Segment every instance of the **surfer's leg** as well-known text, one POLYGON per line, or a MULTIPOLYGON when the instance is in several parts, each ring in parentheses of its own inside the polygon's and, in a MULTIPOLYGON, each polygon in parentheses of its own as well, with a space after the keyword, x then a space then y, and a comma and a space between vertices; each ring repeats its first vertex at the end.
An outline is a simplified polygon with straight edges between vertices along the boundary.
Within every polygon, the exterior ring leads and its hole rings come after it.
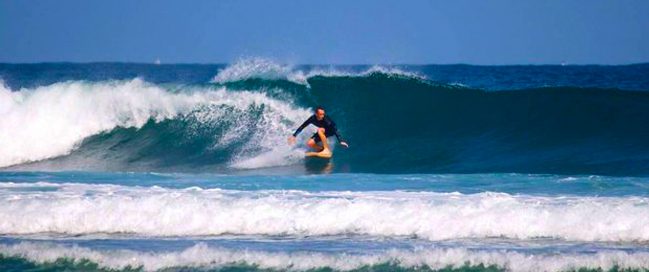
POLYGON ((317 143, 314 138, 310 138, 307 142, 307 145, 316 151, 319 152, 323 150, 323 149, 324 148, 317 144, 317 143))
POLYGON ((329 147, 327 140, 327 136, 325 134, 325 129, 323 128, 318 128, 318 133, 317 131, 320 140, 323 144, 323 150, 330 150, 329 147))

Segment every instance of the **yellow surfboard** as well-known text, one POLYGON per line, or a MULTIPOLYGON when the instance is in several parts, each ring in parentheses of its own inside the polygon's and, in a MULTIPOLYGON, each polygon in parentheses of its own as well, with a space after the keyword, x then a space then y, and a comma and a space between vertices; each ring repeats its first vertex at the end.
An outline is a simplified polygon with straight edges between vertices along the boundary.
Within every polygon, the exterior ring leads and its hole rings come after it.
POLYGON ((305 155, 307 157, 317 157, 321 158, 330 159, 331 158, 333 154, 332 153, 329 149, 324 149, 323 151, 317 152, 306 152, 305 155))
POLYGON ((315 157, 329 159, 332 157, 332 153, 329 147, 327 139, 323 132, 319 132, 319 136, 322 142, 323 148, 323 150, 319 152, 306 152, 305 155, 307 157, 315 157))

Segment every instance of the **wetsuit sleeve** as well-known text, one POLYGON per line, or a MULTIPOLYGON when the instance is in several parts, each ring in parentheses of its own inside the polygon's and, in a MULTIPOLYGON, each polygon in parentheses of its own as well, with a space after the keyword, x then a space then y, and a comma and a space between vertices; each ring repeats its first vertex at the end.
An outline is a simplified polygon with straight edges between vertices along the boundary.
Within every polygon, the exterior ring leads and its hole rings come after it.
POLYGON ((339 143, 344 142, 345 142, 345 141, 339 133, 338 130, 335 130, 335 135, 339 143))
POLYGON ((301 124, 298 128, 293 134, 294 138, 295 137, 307 126, 313 122, 313 120, 314 116, 310 116, 302 125, 301 124))
POLYGON ((329 118, 330 125, 339 143, 341 142, 345 142, 345 141, 340 134, 338 130, 334 121, 330 119, 329 118))

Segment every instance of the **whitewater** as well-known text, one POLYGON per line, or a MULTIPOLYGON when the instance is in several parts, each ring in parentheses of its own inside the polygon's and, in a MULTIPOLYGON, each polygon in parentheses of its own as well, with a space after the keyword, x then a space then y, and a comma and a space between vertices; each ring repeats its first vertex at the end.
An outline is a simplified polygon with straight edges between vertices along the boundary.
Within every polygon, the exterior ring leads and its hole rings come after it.
POLYGON ((162 65, 107 63, 0 64, 0 270, 53 269, 77 271, 97 270, 188 271, 433 271, 442 270, 500 271, 649 270, 649 128, 649 85, 647 64, 614 66, 326 65, 294 65, 254 57, 222 65, 162 65), (323 105, 351 148, 335 147, 333 160, 306 160, 304 143, 316 129, 310 126, 299 135, 297 145, 287 145, 287 139, 318 105, 323 105))
POLYGON ((273 190, 239 191, 193 187, 178 189, 125 187, 113 185, 53 184, 40 182, 31 184, 3 184, 0 214, 6 220, 0 224, 0 232, 7 234, 57 233, 71 235, 102 233, 126 233, 150 236, 196 236, 229 234, 242 235, 287 235, 294 236, 339 235, 411 236, 434 241, 448 239, 502 237, 515 239, 554 238, 576 241, 596 241, 649 242, 649 197, 545 197, 486 192, 475 194, 420 192, 309 192, 294 190, 273 190), (30 188, 42 188, 34 191, 30 188))

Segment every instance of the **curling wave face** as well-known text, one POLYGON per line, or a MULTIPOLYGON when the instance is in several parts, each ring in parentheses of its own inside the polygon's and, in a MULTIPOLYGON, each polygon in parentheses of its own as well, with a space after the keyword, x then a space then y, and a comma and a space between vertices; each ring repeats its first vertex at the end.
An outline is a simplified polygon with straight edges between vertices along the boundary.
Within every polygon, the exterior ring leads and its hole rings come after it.
MULTIPOLYGON (((137 166, 150 165, 167 157, 178 164, 197 156, 210 157, 224 164, 238 162, 238 153, 277 151, 276 142, 283 140, 292 127, 287 126, 296 122, 309 111, 255 92, 230 92, 218 87, 211 88, 187 87, 180 90, 165 89, 138 79, 134 80, 92 83, 82 82, 67 82, 14 92, 4 88, 0 90, 3 117, 0 123, 0 166, 8 166, 48 159, 59 158, 63 168, 82 168, 86 166, 103 169, 119 169, 128 163, 137 166)), ((287 147, 283 155, 290 157, 292 151, 287 147)))

